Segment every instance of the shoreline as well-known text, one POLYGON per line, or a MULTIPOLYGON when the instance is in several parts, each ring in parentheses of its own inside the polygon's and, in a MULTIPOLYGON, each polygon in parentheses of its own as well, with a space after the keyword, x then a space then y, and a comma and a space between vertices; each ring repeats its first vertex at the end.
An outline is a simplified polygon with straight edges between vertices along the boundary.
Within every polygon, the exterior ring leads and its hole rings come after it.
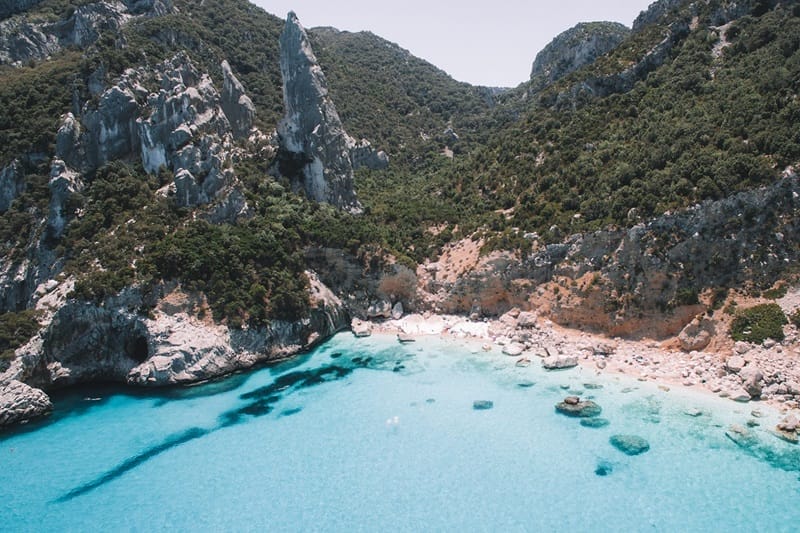
MULTIPOLYGON (((743 409, 767 409, 781 416, 791 415, 800 416, 800 406, 795 398, 753 397, 744 388, 749 386, 752 392, 771 390, 760 368, 774 362, 773 350, 777 347, 781 363, 793 368, 794 347, 775 345, 767 348, 737 344, 735 351, 727 357, 720 353, 696 351, 686 352, 667 347, 665 341, 610 339, 602 335, 564 328, 546 319, 532 318, 530 314, 513 310, 496 319, 477 321, 462 316, 430 314, 409 314, 397 319, 389 319, 378 322, 354 319, 351 331, 356 337, 377 334, 398 335, 398 342, 409 342, 429 336, 474 341, 479 349, 514 359, 519 367, 561 360, 570 367, 580 366, 599 375, 618 376, 653 384, 665 392, 673 389, 690 391, 718 399, 728 399, 743 409), (739 359, 744 361, 743 367, 738 367, 739 359)), ((793 374, 783 377, 791 384, 800 379, 800 367, 793 374)))

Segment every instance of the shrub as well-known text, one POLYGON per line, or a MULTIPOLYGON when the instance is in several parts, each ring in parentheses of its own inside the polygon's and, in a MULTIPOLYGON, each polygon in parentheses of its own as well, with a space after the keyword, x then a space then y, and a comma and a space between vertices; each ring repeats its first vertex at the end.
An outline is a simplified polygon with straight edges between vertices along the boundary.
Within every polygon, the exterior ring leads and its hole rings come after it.
POLYGON ((11 360, 14 356, 14 351, 25 343, 38 331, 39 327, 37 320, 38 311, 32 310, 26 310, 19 312, 8 312, 0 315, 0 366, 4 366, 4 361, 11 360))
POLYGON ((784 339, 783 326, 789 322, 779 305, 773 304, 763 304, 737 311, 730 330, 731 337, 737 341, 745 341, 759 344, 768 338, 780 341, 784 339))

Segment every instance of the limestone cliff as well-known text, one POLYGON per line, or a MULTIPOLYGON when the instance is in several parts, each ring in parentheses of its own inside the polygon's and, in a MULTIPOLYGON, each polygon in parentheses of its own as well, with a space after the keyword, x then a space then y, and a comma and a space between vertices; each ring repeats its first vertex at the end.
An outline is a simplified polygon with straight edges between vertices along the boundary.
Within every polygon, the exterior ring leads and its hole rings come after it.
POLYGON ((315 273, 307 272, 311 289, 312 307, 308 317, 296 322, 274 321, 267 327, 239 330, 197 316, 197 302, 202 302, 202 296, 186 294, 178 286, 160 286, 147 293, 133 286, 100 305, 66 299, 72 285, 71 279, 55 285, 39 300, 37 307, 43 315, 42 323, 47 324, 41 333, 17 351, 17 355, 8 370, 0 374, 0 427, 45 413, 52 407, 44 391, 73 384, 107 381, 142 386, 160 386, 200 382, 251 367, 258 363, 283 359, 309 348, 349 325, 349 318, 338 298, 319 281, 315 273), (138 310, 154 307, 150 317, 144 315, 138 310))
POLYGON ((280 39, 280 63, 283 82, 284 105, 286 113, 278 128, 282 151, 278 169, 280 173, 292 179, 297 189, 303 190, 310 199, 321 202, 326 202, 352 212, 360 212, 361 208, 353 187, 353 167, 350 156, 350 149, 354 143, 345 131, 328 90, 326 78, 320 67, 309 42, 308 36, 293 11, 288 17, 280 39))
MULTIPOLYGON (((123 25, 136 18, 162 16, 173 11, 171 0, 105 0, 85 3, 69 10, 64 18, 52 22, 48 21, 42 22, 42 17, 29 16, 25 13, 20 13, 0 22, 0 64, 10 64, 18 67, 30 60, 41 60, 67 47, 84 48, 94 43, 104 31, 119 32, 123 25)), ((33 7, 37 2, 29 0, 14 0, 10 5, 0 9, 0 17, 3 13, 12 14, 33 7)))
POLYGON ((557 36, 537 55, 532 67, 531 78, 533 90, 538 90, 593 62, 599 57, 614 49, 630 34, 630 30, 622 24, 611 22, 594 22, 579 24, 557 36))

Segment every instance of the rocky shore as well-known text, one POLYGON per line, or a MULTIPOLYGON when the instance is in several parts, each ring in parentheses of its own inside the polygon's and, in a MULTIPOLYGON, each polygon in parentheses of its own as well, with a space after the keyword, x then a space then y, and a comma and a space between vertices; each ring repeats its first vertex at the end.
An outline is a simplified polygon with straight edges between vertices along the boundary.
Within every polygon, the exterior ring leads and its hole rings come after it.
POLYGON ((355 334, 365 336, 371 332, 396 334, 405 336, 426 335, 451 336, 455 338, 471 338, 481 343, 485 351, 498 350, 510 357, 514 357, 520 366, 537 363, 549 369, 560 369, 580 365, 593 368, 596 372, 625 374, 643 381, 657 382, 664 388, 687 387, 736 401, 766 404, 785 412, 800 408, 800 368, 795 362, 798 352, 798 335, 794 326, 787 326, 787 337, 780 343, 768 339, 761 346, 737 341, 731 351, 689 351, 681 349, 674 341, 630 340, 605 337, 561 327, 532 313, 513 309, 495 320, 472 320, 464 317, 447 315, 415 314, 379 322, 353 321, 352 328, 355 334))

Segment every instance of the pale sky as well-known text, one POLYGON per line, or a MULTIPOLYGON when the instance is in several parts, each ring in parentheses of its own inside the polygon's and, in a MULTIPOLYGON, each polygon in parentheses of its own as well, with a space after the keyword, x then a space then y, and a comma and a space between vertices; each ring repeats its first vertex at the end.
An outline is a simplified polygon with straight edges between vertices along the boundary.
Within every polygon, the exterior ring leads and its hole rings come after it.
POLYGON ((352 32, 367 30, 408 50, 414 55, 428 61, 445 71, 457 80, 479 85, 513 87, 529 78, 532 63, 537 53, 558 34, 580 22, 608 20, 622 23, 630 27, 636 16, 654 0, 616 0, 612 2, 593 0, 485 0, 478 2, 474 0, 451 1, 421 0, 387 1, 371 0, 250 0, 269 12, 284 19, 290 10, 294 10, 304 27, 329 26, 352 32))

